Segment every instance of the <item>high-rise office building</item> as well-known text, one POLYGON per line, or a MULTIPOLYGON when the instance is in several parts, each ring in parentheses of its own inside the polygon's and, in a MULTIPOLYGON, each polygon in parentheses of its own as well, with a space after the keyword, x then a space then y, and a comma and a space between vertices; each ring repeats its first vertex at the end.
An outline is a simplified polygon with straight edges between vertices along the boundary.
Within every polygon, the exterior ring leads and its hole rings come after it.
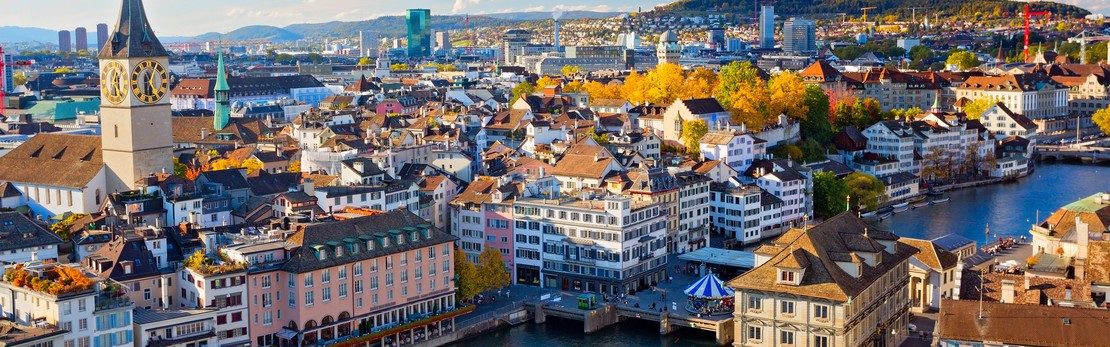
POLYGON ((75 51, 88 51, 88 46, 87 42, 88 36, 87 29, 83 27, 77 27, 74 32, 75 46, 75 51))
POLYGON ((715 49, 720 51, 725 49, 725 29, 718 27, 708 29, 707 33, 707 41, 711 46, 711 48, 715 49))
POLYGON ((432 53, 431 38, 431 33, 429 23, 431 14, 429 9, 409 9, 406 18, 408 38, 408 55, 411 57, 421 57, 428 56, 432 53))
POLYGON ((66 30, 58 31, 58 36, 59 40, 58 44, 59 48, 59 51, 64 52, 72 52, 72 42, 71 35, 70 31, 66 30))
POLYGON ((503 35, 503 44, 504 62, 508 65, 515 65, 517 56, 522 55, 522 48, 530 43, 531 39, 531 32, 523 29, 509 29, 503 35))
POLYGON ((445 52, 452 49, 452 45, 450 40, 450 36, 449 32, 445 31, 437 31, 435 34, 435 49, 437 52, 441 51, 445 52))
POLYGON ((104 46, 107 41, 108 37, 108 28, 107 24, 102 23, 97 25, 97 45, 95 48, 98 50, 104 46))
POLYGON ((377 33, 364 31, 359 31, 359 46, 360 52, 359 56, 364 57, 376 57, 380 43, 377 33))
MULTIPOLYGON (((3 66, 3 78, 0 82, 0 90, 2 90, 6 93, 12 93, 14 90, 13 65, 12 67, 13 60, 11 55, 7 53, 2 53, 0 56, 0 62, 3 66)), ((0 103, 4 102, 2 99, 0 103)))
POLYGON ((759 40, 761 49, 772 49, 775 43, 774 36, 774 6, 762 6, 761 8, 759 20, 759 40))
POLYGON ((809 54, 816 53, 816 46, 815 31, 816 25, 814 21, 810 20, 796 18, 792 18, 784 23, 782 31, 783 43, 783 51, 785 52, 809 54))

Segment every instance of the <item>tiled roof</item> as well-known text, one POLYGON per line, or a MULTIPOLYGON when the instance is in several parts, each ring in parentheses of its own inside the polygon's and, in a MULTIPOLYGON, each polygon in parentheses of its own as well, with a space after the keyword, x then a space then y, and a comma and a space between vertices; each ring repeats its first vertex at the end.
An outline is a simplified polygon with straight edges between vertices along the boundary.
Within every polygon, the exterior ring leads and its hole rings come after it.
MULTIPOLYGON (((849 298, 857 296, 869 286, 914 254, 917 250, 895 240, 892 254, 884 251, 871 236, 864 235, 866 229, 870 227, 867 223, 850 213, 842 213, 806 230, 791 229, 773 242, 783 249, 763 264, 729 281, 728 286, 738 289, 748 289, 784 293, 847 302, 849 298), (862 252, 878 247, 881 260, 876 267, 864 264, 860 278, 853 277, 840 268, 832 258, 831 253, 851 254, 853 251, 862 252), (808 264, 799 285, 782 284, 777 281, 778 276, 776 265, 788 257, 803 259, 808 264)), ((893 234, 884 233, 884 239, 893 234)))
POLYGON ((990 341, 994 344, 1037 346, 1110 346, 1110 334, 1103 333, 1110 321, 1110 310, 1053 306, 1009 304, 990 302, 980 303, 975 301, 957 300, 943 300, 941 304, 941 310, 937 323, 937 335, 942 339, 964 341, 990 341))
POLYGON ((0 181, 62 187, 79 188, 86 187, 103 168, 100 136, 60 134, 45 133, 34 136, 5 155, 0 158, 0 181))
POLYGON ((51 245, 58 246, 64 241, 52 232, 48 230, 43 226, 36 223, 26 216, 17 212, 0 212, 0 253, 6 252, 10 250, 15 251, 27 248, 51 245))
POLYGON ((153 255, 147 248, 143 238, 133 235, 125 237, 117 235, 110 242, 87 257, 83 262, 84 266, 90 271, 101 277, 109 278, 116 281, 125 281, 133 279, 161 275, 155 264, 153 255), (131 261, 131 272, 127 274, 123 261, 131 261), (107 266, 98 270, 96 264, 103 261, 107 266))
POLYGON ((458 238, 427 224, 425 220, 405 209, 398 209, 381 214, 339 221, 334 221, 308 225, 287 238, 287 242, 300 246, 290 254, 289 260, 283 265, 283 270, 294 273, 302 273, 320 269, 412 250, 419 248, 455 242, 458 238), (337 256, 333 248, 342 246, 346 241, 365 243, 367 239, 376 240, 373 251, 360 246, 360 253, 344 252, 344 256, 337 256), (405 228, 413 231, 426 228, 429 238, 417 233, 417 239, 413 242, 406 233, 404 244, 398 244, 394 239, 387 248, 378 242, 382 238, 408 232, 405 228), (319 260, 315 246, 330 250, 325 260, 319 260))
POLYGON ((1014 303, 1020 304, 1039 305, 1047 304, 1049 300, 1062 300, 1066 298, 1066 291, 1070 289, 1072 293, 1072 300, 1081 301, 1092 301, 1090 284, 1080 280, 1018 275, 1014 274, 993 273, 981 274, 976 271, 967 270, 962 273, 960 295, 960 300, 980 300, 980 288, 982 288, 982 300, 990 302, 998 302, 1001 298, 1002 280, 1009 280, 1014 281, 1014 303), (1026 277, 1029 281, 1029 289, 1025 289, 1026 277))
POLYGON ((601 154, 605 149, 596 146, 582 145, 578 145, 568 149, 564 157, 557 162, 551 175, 602 179, 607 173, 607 169, 614 159, 606 154, 601 154))
POLYGON ((684 105, 692 114, 696 115, 725 112, 726 111, 716 98, 701 98, 699 99, 680 99, 678 102, 684 105))
POLYGON ((1085 280, 1092 283, 1100 285, 1105 285, 1110 284, 1110 241, 1090 240, 1088 246, 1087 262, 1085 272, 1085 280))
POLYGON ((931 269, 940 271, 953 268, 957 265, 958 259, 956 255, 952 253, 939 248, 933 242, 926 240, 907 238, 901 238, 902 242, 919 250, 919 252, 913 256, 931 269))

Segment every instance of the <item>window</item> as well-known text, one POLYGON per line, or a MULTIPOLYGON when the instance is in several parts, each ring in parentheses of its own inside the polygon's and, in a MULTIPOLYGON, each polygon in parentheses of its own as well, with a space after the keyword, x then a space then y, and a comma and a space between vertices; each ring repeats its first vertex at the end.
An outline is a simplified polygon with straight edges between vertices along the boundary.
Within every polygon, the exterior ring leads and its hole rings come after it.
POLYGON ((362 293, 362 280, 355 280, 354 283, 354 290, 355 294, 359 294, 362 293))
POLYGON ((343 298, 347 296, 347 290, 348 288, 346 283, 343 283, 339 285, 338 290, 338 294, 340 298, 343 298))
POLYGON ((748 309, 751 310, 758 311, 762 309, 762 302, 761 298, 753 296, 749 296, 748 299, 748 309))
POLYGON ((267 275, 262 277, 262 288, 270 288, 271 286, 271 279, 270 275, 267 275))
POLYGON ((370 278, 370 290, 377 290, 378 288, 378 279, 376 276, 370 278))
POLYGON ((794 343, 794 332, 790 331, 781 331, 780 335, 780 339, 779 343, 785 345, 793 345, 794 343))
POLYGON ((321 272, 321 282, 327 284, 325 283, 330 283, 330 269, 326 269, 321 272))
POLYGON ((355 263, 353 266, 353 270, 354 276, 361 276, 362 274, 362 267, 361 263, 355 263))
POLYGON ((829 345, 829 337, 827 336, 815 336, 814 338, 814 342, 813 346, 816 347, 828 347, 829 345))
POLYGON ((345 266, 341 266, 338 270, 338 275, 340 280, 343 280, 347 279, 347 273, 346 268, 345 266))
POLYGON ((306 306, 310 306, 314 305, 314 292, 312 291, 307 291, 305 294, 305 304, 306 306))
POLYGON ((273 321, 273 317, 272 312, 268 311, 267 311, 263 313, 263 325, 272 325, 273 321))
POLYGON ((792 271, 780 271, 780 281, 783 282, 794 283, 795 281, 795 273, 792 271))
POLYGON ((784 314, 794 314, 794 302, 790 301, 782 301, 781 304, 780 312, 784 314))
POLYGON ((322 289, 322 300, 323 302, 327 302, 331 300, 331 289, 330 287, 326 287, 322 289))
POLYGON ((747 338, 751 340, 761 340, 762 338, 762 328, 760 327, 753 326, 749 326, 747 332, 747 338))
POLYGON ((305 275, 304 280, 304 287, 308 288, 312 287, 314 283, 313 276, 311 273, 309 273, 305 275))
POLYGON ((829 320, 829 306, 821 305, 814 305, 814 317, 820 320, 829 320))

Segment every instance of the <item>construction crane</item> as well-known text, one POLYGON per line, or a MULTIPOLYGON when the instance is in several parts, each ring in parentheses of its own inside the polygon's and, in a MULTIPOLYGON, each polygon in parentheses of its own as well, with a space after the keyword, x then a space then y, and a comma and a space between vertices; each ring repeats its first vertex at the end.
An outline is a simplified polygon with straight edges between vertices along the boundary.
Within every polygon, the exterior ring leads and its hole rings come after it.
POLYGON ((1046 16, 1051 14, 1051 12, 1043 11, 1031 12, 1028 4, 1026 4, 1024 8, 1024 59, 1028 61, 1029 48, 1030 30, 1030 21, 1031 17, 1036 16, 1046 16))
MULTIPOLYGON (((1085 31, 1074 37, 1068 38, 1068 42, 1076 42, 1080 43, 1080 64, 1087 64, 1086 48, 1088 42, 1105 41, 1110 41, 1110 35, 1092 35, 1085 31)), ((1110 49, 1108 49, 1107 58, 1107 62, 1110 63, 1110 49)))
POLYGON ((861 8, 861 10, 863 13, 862 17, 861 18, 861 22, 866 22, 867 20, 867 11, 870 10, 876 9, 877 7, 872 6, 870 7, 865 7, 861 8))

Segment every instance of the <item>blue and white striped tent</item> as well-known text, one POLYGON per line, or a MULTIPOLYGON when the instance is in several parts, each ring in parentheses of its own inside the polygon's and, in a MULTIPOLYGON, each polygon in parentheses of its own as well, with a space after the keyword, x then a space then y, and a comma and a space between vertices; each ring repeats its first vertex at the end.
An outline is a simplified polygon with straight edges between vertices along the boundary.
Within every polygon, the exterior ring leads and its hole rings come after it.
POLYGON ((735 293, 732 289, 725 286, 721 280, 714 274, 710 273, 700 279, 693 284, 687 287, 684 291, 689 296, 701 298, 721 298, 730 297, 735 293))

